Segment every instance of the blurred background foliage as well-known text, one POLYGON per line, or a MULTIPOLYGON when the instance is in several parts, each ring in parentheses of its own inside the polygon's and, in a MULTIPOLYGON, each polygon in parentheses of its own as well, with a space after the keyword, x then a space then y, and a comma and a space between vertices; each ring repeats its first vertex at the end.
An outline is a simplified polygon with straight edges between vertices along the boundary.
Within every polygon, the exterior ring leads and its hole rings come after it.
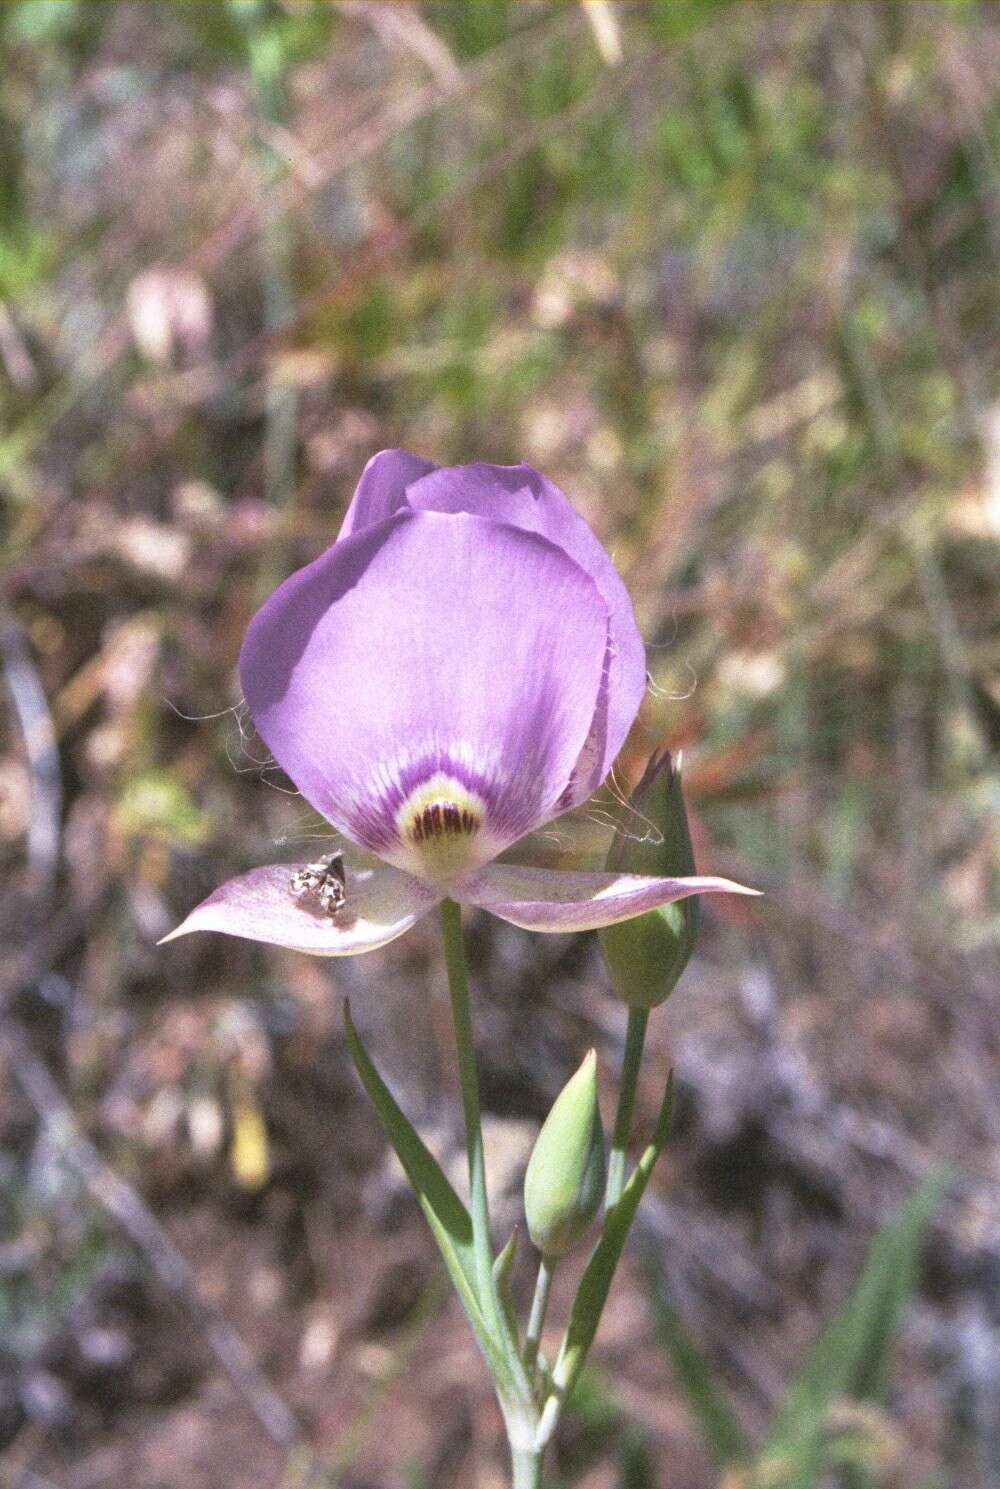
MULTIPOLYGON (((618 775, 624 786, 661 741, 684 751, 699 863, 765 888, 761 903, 707 906, 700 953, 652 1028, 647 1123, 667 1060, 679 1073, 678 1128, 554 1469, 554 1483, 629 1489, 821 1485, 983 1488, 1000 1477, 1000 1205, 997 1201, 1000 407, 997 401, 1000 12, 986 3, 536 3, 532 0, 109 0, 8 0, 0 10, 0 479, 4 552, 0 620, 6 711, 0 730, 0 924, 7 949, 0 977, 0 1476, 23 1487, 501 1485, 498 1425, 482 1373, 344 1056, 338 995, 351 990, 359 1023, 429 1143, 455 1163, 456 1098, 433 927, 373 957, 333 965, 202 936, 158 952, 154 941, 223 876, 276 855, 305 856, 321 826, 279 787, 241 710, 234 665, 245 623, 269 587, 330 542, 366 458, 396 443, 441 462, 530 460, 561 483, 616 555, 650 646, 650 694, 618 775), (927 1186, 860 1267, 873 1235, 943 1160, 951 1172, 931 1221, 927 1186)), ((608 994, 591 939, 536 938, 478 919, 471 924, 497 1221, 509 1226, 533 1129, 588 1044, 599 1046, 609 1111, 625 1018, 608 994)), ((599 851, 601 802, 560 831, 560 853, 599 851)))

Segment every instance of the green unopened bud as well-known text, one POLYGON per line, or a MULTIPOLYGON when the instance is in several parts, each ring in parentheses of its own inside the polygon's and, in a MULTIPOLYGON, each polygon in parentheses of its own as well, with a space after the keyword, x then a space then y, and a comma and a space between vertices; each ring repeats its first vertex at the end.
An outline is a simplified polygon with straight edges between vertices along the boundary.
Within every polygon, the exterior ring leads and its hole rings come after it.
POLYGON ((596 1053, 591 1050, 556 1100, 538 1136, 526 1171, 524 1196, 527 1227, 534 1246, 546 1257, 559 1257, 575 1246, 599 1212, 605 1190, 605 1147, 597 1094, 596 1053))
MULTIPOLYGON (((693 896, 600 930, 599 940, 614 992, 631 1006, 653 1008, 671 994, 693 951, 699 928, 699 896, 693 896)), ((681 784, 680 768, 665 751, 653 756, 629 803, 634 810, 619 824, 607 861, 607 868, 616 872, 684 878, 696 872, 681 784)))

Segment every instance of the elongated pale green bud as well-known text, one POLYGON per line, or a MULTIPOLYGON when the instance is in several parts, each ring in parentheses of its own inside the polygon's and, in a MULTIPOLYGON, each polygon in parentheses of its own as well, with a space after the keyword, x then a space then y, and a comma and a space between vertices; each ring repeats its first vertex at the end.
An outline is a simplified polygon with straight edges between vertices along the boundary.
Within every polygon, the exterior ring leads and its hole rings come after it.
POLYGON ((556 1100, 538 1136, 526 1171, 524 1196, 527 1225, 532 1242, 548 1258, 560 1257, 577 1244, 600 1210, 605 1188, 605 1147, 597 1094, 596 1054, 592 1049, 556 1100))
MULTIPOLYGON (((671 994, 693 951, 699 928, 699 896, 693 896, 599 931, 599 940, 614 992, 628 1004, 652 1009, 671 994)), ((630 801, 631 811, 619 824, 606 864, 612 871, 669 877, 688 877, 696 872, 681 784, 681 771, 666 750, 653 756, 630 801)))

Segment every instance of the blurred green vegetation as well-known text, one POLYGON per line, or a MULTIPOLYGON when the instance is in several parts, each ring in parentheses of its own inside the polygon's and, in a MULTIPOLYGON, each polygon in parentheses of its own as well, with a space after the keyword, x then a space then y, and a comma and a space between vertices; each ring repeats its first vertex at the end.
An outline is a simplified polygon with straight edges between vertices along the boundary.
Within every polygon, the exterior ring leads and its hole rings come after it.
POLYGON ((750 1451, 734 1408, 667 1297, 655 1270, 651 1280, 660 1335, 714 1460, 733 1473, 732 1485, 772 1486, 776 1489, 814 1489, 831 1470, 844 1489, 871 1489, 897 1448, 888 1417, 879 1411, 887 1401, 893 1354, 903 1316, 917 1285, 920 1258, 930 1220, 941 1199, 945 1176, 932 1173, 911 1197, 901 1215, 877 1236, 858 1282, 837 1314, 825 1325, 770 1426, 764 1444, 755 1452, 750 1451))
MULTIPOLYGON (((890 1421, 883 1411, 902 1315, 914 1292, 929 1220, 941 1197, 944 1176, 935 1173, 911 1197, 900 1216, 876 1237, 861 1276, 836 1317, 825 1325, 759 1450, 751 1451, 737 1413, 713 1367, 688 1332, 666 1292, 658 1263, 650 1258, 649 1286, 660 1337, 707 1447, 725 1477, 726 1489, 814 1489, 824 1472, 835 1470, 838 1489, 871 1489, 898 1448, 890 1421)), ((619 1489, 652 1489, 660 1481, 648 1434, 624 1413, 610 1384, 592 1367, 583 1373, 567 1415, 566 1445, 561 1450, 553 1487, 574 1483, 583 1472, 611 1448, 619 1467, 619 1489)))
MULTIPOLYGON (((63 795, 57 860, 25 863, 48 766, 18 722, 17 681, 0 739, 0 862, 5 940, 33 956, 64 911, 81 924, 43 989, 4 987, 87 1127, 168 1215, 203 1203, 221 1227, 236 1214, 252 1234, 315 1234, 310 1185, 341 1222, 361 1201, 328 1194, 339 1156, 308 1125, 340 1037, 325 971, 200 938, 166 955, 152 943, 219 878, 303 840, 316 826, 276 790, 241 715, 233 668, 244 626, 264 591, 331 540, 365 459, 397 443, 440 462, 530 460, 563 486, 615 554, 649 642, 651 689, 620 774, 626 785, 655 745, 683 748, 698 862, 767 889, 762 909, 711 920, 707 954, 716 982, 758 957, 779 985, 780 1015, 850 1111, 927 1153, 989 1176, 996 1051, 1000 693, 1000 277, 1000 14, 977 0, 770 5, 671 0, 592 6, 531 0, 337 4, 330 0, 8 0, 0 10, 0 476, 4 616, 22 634, 48 703, 63 795), (229 1158, 242 1111, 266 1123, 259 1195, 244 1192, 229 1158)), ((31 1232, 34 1261, 0 1297, 4 1355, 48 1372, 53 1320, 70 1321, 114 1243, 81 1199, 71 1220, 40 1182, 49 1165, 29 1111, 4 1113, 3 1244, 31 1232)), ((913 1460, 969 1489, 1000 1464, 992 1379, 969 1366, 957 1385, 913 1388, 905 1432, 932 1398, 939 1415, 913 1460)), ((413 1074, 437 1069, 433 1031, 414 1015, 432 949, 416 934, 378 969, 413 1074)), ((654 1484, 681 1430, 646 1421, 614 1432, 618 1483, 654 1484)), ((810 1264, 790 1265, 783 1222, 755 1218, 754 1246, 814 1311, 810 1264)), ((552 963, 538 950, 523 970, 553 1048, 568 1030, 552 963)), ((397 1454, 399 1483, 458 1481, 465 1461, 453 1443, 436 1471, 426 1441, 397 1454)), ((597 1443, 616 1416, 612 1377, 589 1376, 575 1410, 597 1443)), ((881 1213, 875 1201, 838 1219, 844 1258, 881 1213)), ((517 1019, 483 1034, 484 1060, 511 1064, 517 1019)), ((331 1290, 290 1264, 292 1309, 331 1290)), ((522 964, 481 932, 483 976, 522 964)), ((348 1387, 316 1431, 328 1446, 354 1401, 348 1387)), ((680 1455, 677 1485, 708 1484, 703 1463, 680 1455)), ((517 1053, 522 1090, 545 1085, 529 1053, 517 1053)), ((363 989, 371 971, 336 970, 334 988, 363 989)), ((969 1215, 941 1222, 978 1236, 990 1227, 969 1215)), ((154 1467, 130 1465, 132 1483, 155 1482, 154 1467)), ((23 1420, 0 1399, 0 1431, 23 1420)), ((585 1451, 565 1471, 598 1473, 585 1451)))

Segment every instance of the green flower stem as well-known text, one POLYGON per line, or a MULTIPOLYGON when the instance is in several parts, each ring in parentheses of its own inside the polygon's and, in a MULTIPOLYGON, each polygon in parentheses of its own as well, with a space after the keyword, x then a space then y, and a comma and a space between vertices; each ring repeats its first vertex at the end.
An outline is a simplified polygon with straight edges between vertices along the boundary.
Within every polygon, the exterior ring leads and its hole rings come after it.
POLYGON ((542 1452, 515 1450, 512 1456, 513 1476, 511 1489, 541 1489, 542 1481, 542 1452))
POLYGON ((525 1338, 524 1351, 524 1362, 530 1382, 534 1385, 537 1372, 537 1361, 541 1337, 548 1305, 552 1281, 557 1259, 543 1254, 540 1259, 535 1291, 525 1338))
POLYGON ((533 1394, 516 1344, 500 1303, 494 1276, 477 1070, 475 1058, 469 994, 462 933, 460 906, 446 898, 440 907, 449 990, 455 1031, 459 1073, 465 1120, 470 1189, 470 1207, 477 1288, 483 1313, 494 1339, 506 1358, 521 1415, 533 1425, 536 1415, 533 1394))
POLYGON ((493 1264, 477 1070, 475 1060, 469 994, 462 936, 460 907, 454 902, 445 898, 441 910, 446 964, 455 1035, 466 1131, 473 1237, 477 1282, 484 1309, 495 1325, 496 1295, 492 1274, 493 1264))
POLYGON ((638 1077, 647 1026, 649 1010, 644 1007, 629 1006, 629 1011, 620 1091, 609 1157, 606 1196, 606 1209, 612 1208, 620 1199, 625 1186, 629 1138, 638 1077))

